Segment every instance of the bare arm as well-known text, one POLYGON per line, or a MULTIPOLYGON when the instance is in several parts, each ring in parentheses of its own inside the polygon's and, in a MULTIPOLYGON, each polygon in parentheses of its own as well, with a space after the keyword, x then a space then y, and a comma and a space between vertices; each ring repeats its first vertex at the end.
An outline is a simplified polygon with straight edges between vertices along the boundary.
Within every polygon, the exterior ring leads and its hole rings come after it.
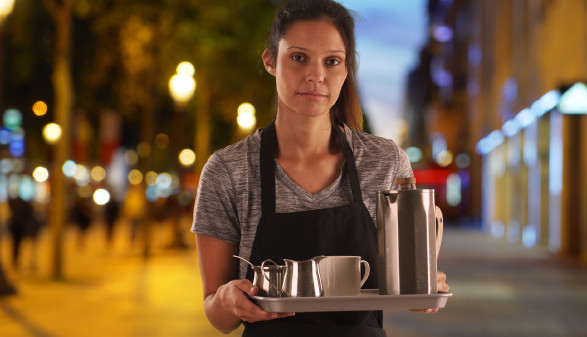
POLYGON ((200 272, 202 278, 204 293, 204 308, 207 318, 214 327, 224 333, 228 333, 238 327, 242 321, 253 322, 289 316, 292 314, 278 314, 266 312, 249 300, 248 295, 254 295, 258 294, 258 288, 253 286, 249 280, 243 279, 238 279, 238 262, 232 255, 238 254, 238 247, 227 242, 212 237, 196 234, 196 242, 200 272))

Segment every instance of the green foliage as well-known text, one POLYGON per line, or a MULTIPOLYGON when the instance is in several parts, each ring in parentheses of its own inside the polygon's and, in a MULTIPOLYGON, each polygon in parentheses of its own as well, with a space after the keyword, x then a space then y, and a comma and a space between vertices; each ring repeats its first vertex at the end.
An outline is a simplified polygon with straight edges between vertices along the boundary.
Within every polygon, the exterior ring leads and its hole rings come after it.
MULTIPOLYGON (((158 132, 170 130, 171 113, 173 106, 168 90, 168 82, 179 62, 190 61, 195 65, 197 86, 195 95, 186 111, 187 132, 193 132, 200 95, 209 95, 211 126, 229 126, 229 130, 212 130, 212 149, 224 146, 234 140, 237 106, 246 100, 257 107, 258 125, 263 125, 271 119, 274 90, 273 78, 265 74, 260 62, 268 27, 273 17, 276 4, 268 0, 233 1, 141 0, 76 0, 74 5, 72 63, 76 95, 74 112, 83 111, 92 122, 97 122, 99 113, 105 108, 112 108, 119 112, 129 124, 140 124, 153 119, 153 125, 149 132, 153 136, 158 132)), ((5 51, 4 92, 10 95, 11 104, 27 110, 34 100, 42 98, 50 103, 52 97, 50 79, 54 26, 39 0, 19 0, 5 25, 5 51)), ((189 134, 185 139, 194 139, 189 134)), ((128 141, 138 143, 139 139, 128 141)))

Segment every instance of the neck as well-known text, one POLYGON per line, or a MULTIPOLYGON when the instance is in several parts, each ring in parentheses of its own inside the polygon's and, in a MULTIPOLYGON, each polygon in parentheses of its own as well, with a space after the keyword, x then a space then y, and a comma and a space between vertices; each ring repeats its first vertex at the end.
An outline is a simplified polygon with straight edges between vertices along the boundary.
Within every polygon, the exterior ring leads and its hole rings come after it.
POLYGON ((297 119, 294 121, 289 119, 286 114, 278 114, 275 123, 277 139, 277 149, 276 158, 293 158, 302 159, 337 152, 337 145, 336 136, 332 131, 332 126, 328 115, 323 118, 306 118, 301 120, 297 119), (282 144, 288 144, 284 147, 282 144))

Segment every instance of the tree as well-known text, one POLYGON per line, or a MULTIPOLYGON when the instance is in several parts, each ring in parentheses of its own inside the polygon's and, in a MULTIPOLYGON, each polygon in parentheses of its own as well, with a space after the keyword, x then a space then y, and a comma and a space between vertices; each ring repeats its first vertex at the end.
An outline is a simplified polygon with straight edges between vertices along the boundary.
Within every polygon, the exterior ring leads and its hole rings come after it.
POLYGON ((51 185, 52 187, 51 204, 49 216, 49 225, 51 229, 53 241, 53 259, 52 276, 56 279, 63 279, 62 235, 66 214, 65 178, 60 167, 69 158, 70 150, 71 115, 73 106, 74 94, 72 82, 71 61, 72 9, 74 0, 43 0, 43 4, 50 14, 55 24, 55 38, 52 80, 55 98, 55 122, 61 126, 62 132, 61 138, 56 145, 54 154, 51 185))

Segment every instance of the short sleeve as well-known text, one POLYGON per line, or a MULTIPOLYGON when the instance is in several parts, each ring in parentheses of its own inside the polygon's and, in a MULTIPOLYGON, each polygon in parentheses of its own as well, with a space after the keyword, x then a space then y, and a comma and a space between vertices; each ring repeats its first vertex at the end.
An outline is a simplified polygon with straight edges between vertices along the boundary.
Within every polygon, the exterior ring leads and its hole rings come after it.
POLYGON ((214 154, 208 161, 202 170, 195 202, 193 220, 191 231, 197 234, 209 236, 237 245, 240 243, 240 228, 237 214, 236 201, 233 180, 229 171, 223 161, 220 155, 214 154))

